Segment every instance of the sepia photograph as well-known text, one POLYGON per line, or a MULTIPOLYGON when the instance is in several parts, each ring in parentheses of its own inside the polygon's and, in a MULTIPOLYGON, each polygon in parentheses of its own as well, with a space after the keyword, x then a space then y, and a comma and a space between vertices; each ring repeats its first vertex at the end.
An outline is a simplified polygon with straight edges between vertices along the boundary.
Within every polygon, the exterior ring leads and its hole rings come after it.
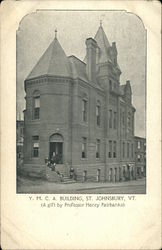
POLYGON ((114 1, 108 0, 92 1, 68 0, 32 1, 3 1, 0 8, 1 24, 1 75, 1 213, 1 231, 0 240, 1 248, 13 250, 38 249, 90 249, 124 250, 129 249, 157 250, 161 249, 161 130, 161 7, 158 1, 142 1, 138 0, 114 1))
POLYGON ((16 150, 17 168, 16 172, 17 186, 17 193, 82 194, 146 194, 146 180, 147 176, 146 163, 146 55, 146 45, 147 41, 146 30, 142 21, 137 15, 123 10, 119 11, 112 10, 104 11, 57 11, 39 10, 24 16, 20 23, 16 35, 16 150))

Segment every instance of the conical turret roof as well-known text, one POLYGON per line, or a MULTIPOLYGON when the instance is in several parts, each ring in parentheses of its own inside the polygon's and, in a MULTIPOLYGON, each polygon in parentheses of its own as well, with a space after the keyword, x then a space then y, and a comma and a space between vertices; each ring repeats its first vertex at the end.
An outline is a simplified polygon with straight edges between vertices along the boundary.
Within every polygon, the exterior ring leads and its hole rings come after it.
POLYGON ((111 59, 108 53, 108 49, 110 48, 110 44, 104 31, 102 26, 100 24, 100 26, 94 38, 96 41, 98 45, 100 50, 99 51, 99 62, 102 63, 109 61, 107 60, 111 60, 111 59))
MULTIPOLYGON (((94 39, 97 43, 99 49, 98 53, 99 53, 97 62, 100 63, 104 63, 110 61, 111 61, 111 57, 109 53, 109 48, 111 47, 107 37, 103 29, 102 25, 100 25, 96 34, 94 38, 94 39)), ((86 64, 87 59, 85 55, 84 61, 86 64)))
POLYGON ((70 67, 69 60, 66 55, 59 42, 56 37, 54 39, 47 49, 41 57, 38 62, 35 66, 31 72, 28 76, 27 79, 29 79, 37 77, 44 75, 53 75, 58 76, 69 77, 71 76, 71 72, 70 67))

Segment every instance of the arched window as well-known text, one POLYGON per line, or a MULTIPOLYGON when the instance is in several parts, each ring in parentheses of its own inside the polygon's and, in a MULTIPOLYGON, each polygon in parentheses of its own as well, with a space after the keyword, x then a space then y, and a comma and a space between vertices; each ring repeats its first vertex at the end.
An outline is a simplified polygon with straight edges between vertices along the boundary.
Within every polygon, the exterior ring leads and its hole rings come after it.
POLYGON ((82 120, 83 122, 87 122, 88 120, 88 99, 86 94, 83 94, 82 99, 82 120))
POLYGON ((96 120, 97 126, 100 126, 101 120, 101 106, 100 101, 97 101, 96 110, 96 120))
POLYGON ((40 92, 39 91, 35 91, 33 94, 33 119, 35 120, 40 118, 40 92))
POLYGON ((87 138, 83 137, 82 140, 82 158, 87 158, 87 138))
POLYGON ((114 112, 114 119, 113 126, 114 124, 114 129, 117 129, 117 112, 114 112))
POLYGON ((117 144, 115 140, 113 143, 113 158, 116 158, 117 156, 117 144))
POLYGON ((112 114, 112 110, 109 110, 109 128, 112 128, 112 121, 113 119, 112 114))
POLYGON ((96 157, 97 159, 100 158, 100 139, 97 139, 96 144, 96 157))
POLYGON ((125 158, 125 142, 123 142, 123 158, 125 158))
POLYGON ((112 158, 112 141, 109 141, 109 148, 108 157, 111 158, 112 158))

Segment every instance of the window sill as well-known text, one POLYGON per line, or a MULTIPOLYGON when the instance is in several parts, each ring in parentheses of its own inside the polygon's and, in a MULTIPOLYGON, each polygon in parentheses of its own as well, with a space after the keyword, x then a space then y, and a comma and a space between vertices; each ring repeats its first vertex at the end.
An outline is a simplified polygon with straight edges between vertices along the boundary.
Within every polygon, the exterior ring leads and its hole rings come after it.
POLYGON ((40 121, 40 117, 39 119, 33 119, 30 121, 40 121))
POLYGON ((40 119, 33 119, 29 122, 32 123, 40 123, 40 119))
POLYGON ((88 126, 88 122, 81 121, 81 123, 79 124, 83 125, 88 126))

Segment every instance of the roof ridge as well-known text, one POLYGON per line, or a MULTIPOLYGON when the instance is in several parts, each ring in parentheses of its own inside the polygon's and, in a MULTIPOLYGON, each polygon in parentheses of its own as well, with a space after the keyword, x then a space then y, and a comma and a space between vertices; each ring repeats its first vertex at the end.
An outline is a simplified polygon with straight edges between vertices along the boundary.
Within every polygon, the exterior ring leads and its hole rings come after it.
MULTIPOLYGON (((50 58, 47 70, 47 74, 48 74, 50 67, 52 59, 52 54, 53 54, 52 52, 50 55, 50 58)), ((51 45, 53 42, 52 51, 53 52, 54 48, 54 42, 58 39, 55 37, 52 42, 51 45)))
MULTIPOLYGON (((105 49, 107 47, 105 43, 104 35, 104 31, 101 25, 102 33, 102 34, 104 45, 105 49)), ((107 51, 106 52, 107 54, 107 51)))
POLYGON ((74 55, 69 55, 71 56, 68 56, 68 58, 71 57, 73 57, 80 61, 82 63, 86 65, 86 63, 79 58, 74 55))
POLYGON ((105 37, 106 35, 103 28, 102 27, 101 25, 102 33, 102 34, 104 42, 105 47, 107 47, 106 43, 105 42, 105 37))

